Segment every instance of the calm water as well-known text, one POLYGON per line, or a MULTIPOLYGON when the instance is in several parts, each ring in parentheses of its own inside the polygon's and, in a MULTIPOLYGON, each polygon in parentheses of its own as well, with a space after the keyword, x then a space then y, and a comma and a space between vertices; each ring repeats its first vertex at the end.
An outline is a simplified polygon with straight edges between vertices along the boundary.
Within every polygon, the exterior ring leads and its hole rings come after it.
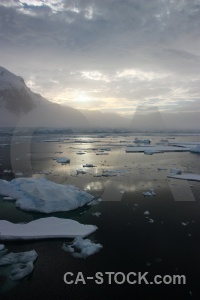
MULTIPOLYGON (((170 168, 180 168, 186 172, 199 173, 199 165, 200 155, 184 152, 147 155, 140 153, 125 153, 126 145, 131 144, 136 136, 120 135, 107 136, 103 138, 93 135, 85 136, 73 136, 19 137, 13 138, 11 142, 2 138, 0 150, 0 164, 1 179, 10 180, 14 178, 14 173, 3 173, 5 169, 18 171, 22 172, 24 177, 44 177, 58 183, 74 185, 104 199, 99 205, 91 207, 86 206, 70 212, 50 214, 57 217, 74 219, 86 224, 93 224, 98 226, 98 230, 93 234, 89 238, 103 245, 103 249, 98 253, 85 259, 77 259, 62 250, 62 245, 67 239, 20 242, 6 242, 5 244, 9 251, 17 252, 35 249, 38 255, 33 274, 21 282, 14 284, 8 278, 9 268, 0 268, 0 282, 2 293, 0 299, 121 299, 175 299, 200 299, 200 289, 199 285, 200 277, 200 182, 189 182, 195 201, 175 201, 172 193, 167 175, 170 168), (94 276, 96 272, 113 272, 136 272, 149 272, 147 278, 151 281, 155 275, 186 275, 186 285, 171 285, 120 284, 113 283, 109 285, 106 279, 104 284, 97 285, 93 280, 88 280, 86 285, 80 284, 66 285, 63 280, 64 272, 83 272, 84 276, 94 276), (81 169, 84 163, 93 163, 95 167, 86 169, 86 174, 76 174, 76 169, 81 169), (107 170, 118 170, 116 177, 95 177, 107 170), (52 158, 67 157, 71 160, 70 164, 60 165, 52 158), (144 197, 141 193, 153 187, 156 193, 156 197, 144 197), (105 151, 109 155, 96 155, 100 148, 111 148, 111 151, 105 151), (151 224, 144 214, 145 210, 150 212, 149 217, 155 221, 151 224), (100 217, 93 216, 92 212, 101 212, 100 217), (55 142, 43 142, 52 138, 55 142), (82 151, 86 153, 79 156, 78 151, 82 151), (158 171, 159 166, 166 169, 158 171), (181 222, 188 223, 186 227, 181 222)), ((0 201, 0 219, 5 219, 12 222, 27 222, 37 218, 50 216, 45 214, 24 212, 16 209, 13 202, 3 201, 1 196, 0 201)), ((163 138, 167 138, 171 142, 200 142, 200 136, 162 136, 154 135, 143 138, 150 138, 153 143, 157 143, 163 138)), ((175 184, 179 187, 180 181, 176 180, 175 184)))

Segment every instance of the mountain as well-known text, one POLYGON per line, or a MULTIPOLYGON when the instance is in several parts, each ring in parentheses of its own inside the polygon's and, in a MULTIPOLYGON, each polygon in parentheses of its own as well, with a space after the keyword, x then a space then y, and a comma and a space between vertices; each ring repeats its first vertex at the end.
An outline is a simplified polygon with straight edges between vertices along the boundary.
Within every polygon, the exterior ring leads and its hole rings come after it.
POLYGON ((70 107, 64 107, 58 104, 51 102, 40 95, 31 91, 26 85, 22 77, 16 75, 10 72, 6 69, 0 66, 0 127, 54 127, 77 128, 89 127, 89 123, 86 117, 82 113, 75 109, 70 107))

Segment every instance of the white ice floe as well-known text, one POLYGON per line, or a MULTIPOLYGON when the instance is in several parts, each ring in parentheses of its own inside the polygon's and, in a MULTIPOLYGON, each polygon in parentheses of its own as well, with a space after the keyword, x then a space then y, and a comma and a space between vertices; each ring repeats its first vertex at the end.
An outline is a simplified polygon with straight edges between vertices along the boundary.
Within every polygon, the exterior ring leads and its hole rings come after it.
POLYGON ((200 145, 195 146, 197 147, 191 149, 190 151, 193 153, 200 153, 200 145))
POLYGON ((154 154, 156 150, 156 153, 163 152, 189 152, 191 148, 176 147, 172 146, 158 145, 154 146, 138 146, 128 147, 124 150, 128 153, 134 153, 148 151, 150 154, 151 150, 154 154))
POLYGON ((84 165, 82 166, 84 167, 96 167, 92 164, 86 164, 84 165))
POLYGON ((83 206, 92 200, 93 196, 86 192, 82 191, 75 187, 71 185, 64 185, 55 183, 44 178, 18 178, 9 182, 5 180, 0 180, 0 194, 8 196, 16 199, 16 207, 24 210, 33 211, 37 211, 47 213, 62 211, 67 211, 75 209, 83 206))
POLYGON ((10 197, 3 197, 3 200, 16 200, 14 198, 10 197))
POLYGON ((154 223, 154 220, 153 219, 149 219, 148 222, 150 223, 154 223))
POLYGON ((121 174, 127 173, 129 171, 127 170, 120 169, 122 170, 119 169, 119 170, 112 169, 114 170, 104 170, 101 174, 97 174, 93 176, 96 177, 110 177, 117 176, 121 174))
POLYGON ((86 153, 84 152, 79 151, 75 153, 78 155, 84 155, 86 153))
POLYGON ((111 148, 102 148, 99 150, 104 151, 111 151, 111 148))
POLYGON ((85 258, 96 253, 100 251, 103 247, 102 245, 98 243, 99 244, 94 243, 90 240, 88 239, 84 239, 80 237, 77 237, 71 244, 67 245, 63 244, 63 245, 62 249, 67 252, 71 253, 72 255, 73 256, 77 258, 85 258))
POLYGON ((158 167, 157 169, 158 171, 163 170, 168 170, 164 167, 158 167))
POLYGON ((5 255, 1 258, 0 259, 0 266, 7 265, 12 265, 11 274, 10 278, 12 279, 10 280, 20 280, 24 278, 24 277, 28 275, 32 272, 34 268, 33 263, 37 258, 38 255, 37 254, 35 250, 31 250, 31 251, 15 253, 10 253, 6 255, 5 255))
POLYGON ((145 211, 144 214, 145 215, 149 215, 150 214, 149 211, 145 211))
POLYGON ((190 223, 188 222, 184 223, 186 222, 182 222, 180 223, 184 226, 186 226, 190 223))
POLYGON ((62 164, 70 163, 70 159, 68 158, 57 158, 53 160, 56 160, 57 163, 64 163, 62 164))
POLYGON ((167 176, 167 177, 186 180, 196 181, 200 181, 200 174, 194 174, 190 173, 186 174, 188 173, 183 174, 183 173, 180 175, 178 175, 174 174, 176 175, 171 174, 167 176))
POLYGON ((90 206, 98 205, 101 201, 102 203, 102 199, 100 198, 96 199, 95 199, 88 203, 87 205, 90 206))
POLYGON ((85 225, 73 220, 69 219, 64 219, 53 217, 46 217, 48 218, 43 218, 35 220, 25 224, 17 224, 9 222, 5 220, 0 220, 0 225, 1 231, 0 240, 29 240, 34 239, 55 238, 74 238, 78 236, 85 237, 97 230, 97 227, 93 225, 85 225))
POLYGON ((150 189, 149 191, 141 193, 144 195, 142 196, 155 196, 156 195, 154 191, 154 189, 150 189))

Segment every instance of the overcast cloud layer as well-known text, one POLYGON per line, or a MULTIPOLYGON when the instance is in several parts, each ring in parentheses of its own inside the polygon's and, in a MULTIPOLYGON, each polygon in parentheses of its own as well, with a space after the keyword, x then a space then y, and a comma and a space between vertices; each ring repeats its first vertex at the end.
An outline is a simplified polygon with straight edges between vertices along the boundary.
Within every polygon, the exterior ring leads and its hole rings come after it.
POLYGON ((200 111, 200 14, 200 0, 73 0, 45 0, 26 0, 22 1, 14 0, 0 0, 0 36, 1 46, 0 65, 23 77, 28 85, 33 91, 38 92, 50 100, 77 108, 94 109, 119 112, 121 114, 132 114, 139 105, 157 106, 161 111, 176 112, 195 112, 200 111))

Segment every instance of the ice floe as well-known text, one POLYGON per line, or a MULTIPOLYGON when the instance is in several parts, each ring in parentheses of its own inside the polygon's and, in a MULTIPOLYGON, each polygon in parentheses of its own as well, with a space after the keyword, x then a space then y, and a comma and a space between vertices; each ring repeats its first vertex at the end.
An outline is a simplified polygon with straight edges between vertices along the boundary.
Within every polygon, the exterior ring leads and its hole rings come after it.
POLYGON ((62 163, 63 164, 70 163, 70 159, 68 158, 57 158, 53 160, 56 160, 57 163, 62 163))
POLYGON ((157 146, 140 146, 126 147, 125 151, 127 152, 125 153, 129 153, 134 152, 132 153, 142 152, 146 151, 146 155, 148 151, 150 154, 152 151, 152 155, 153 153, 166 152, 188 152, 192 149, 191 148, 187 148, 171 146, 159 145, 155 145, 157 146))
POLYGON ((86 172, 84 170, 80 169, 78 169, 77 171, 76 169, 77 175, 80 174, 86 174, 86 172))
POLYGON ((98 217, 101 215, 101 212, 93 212, 92 215, 98 217))
POLYGON ((25 224, 17 224, 9 222, 5 220, 0 220, 0 225, 1 231, 0 240, 28 240, 35 239, 56 238, 74 238, 78 236, 85 237, 97 230, 97 227, 93 225, 85 225, 78 222, 74 220, 68 219, 64 219, 53 217, 49 217, 45 218, 41 218, 30 222, 25 224))
POLYGON ((73 257, 80 258, 85 258, 96 253, 100 251, 103 247, 100 243, 97 244, 88 239, 84 239, 80 237, 77 237, 72 243, 67 245, 65 244, 64 243, 62 249, 67 252, 71 253, 73 257))
POLYGON ((146 150, 145 149, 144 154, 148 155, 152 155, 158 153, 164 153, 164 151, 154 150, 146 150))
POLYGON ((10 252, 12 253, 7 254, 0 258, 0 266, 8 265, 12 265, 11 272, 10 276, 11 280, 20 280, 27 276, 28 275, 33 271, 34 267, 33 263, 37 258, 38 256, 35 250, 31 250, 31 251, 15 253, 10 252))
POLYGON ((92 164, 86 164, 84 165, 82 166, 84 167, 96 167, 92 164))
POLYGON ((154 191, 154 189, 150 189, 149 191, 141 193, 144 195, 142 196, 148 196, 146 197, 151 196, 155 196, 156 195, 154 191))
POLYGON ((179 175, 175 174, 176 175, 170 174, 166 177, 186 180, 196 181, 200 181, 200 174, 184 173, 183 173, 179 175))
POLYGON ((5 180, 0 180, 0 194, 8 196, 13 198, 17 200, 15 205, 19 208, 24 210, 31 211, 36 211, 44 213, 48 213, 62 211, 67 211, 75 209, 83 206, 91 201, 94 197, 88 193, 80 190, 74 186, 70 185, 64 185, 55 183, 44 178, 17 178, 9 182, 5 180))
POLYGON ((139 143, 150 144, 151 141, 149 139, 145 139, 143 140, 139 139, 136 137, 134 141, 134 143, 139 143))
POLYGON ((190 151, 193 153, 200 153, 200 145, 195 146, 197 147, 191 149, 190 151))

